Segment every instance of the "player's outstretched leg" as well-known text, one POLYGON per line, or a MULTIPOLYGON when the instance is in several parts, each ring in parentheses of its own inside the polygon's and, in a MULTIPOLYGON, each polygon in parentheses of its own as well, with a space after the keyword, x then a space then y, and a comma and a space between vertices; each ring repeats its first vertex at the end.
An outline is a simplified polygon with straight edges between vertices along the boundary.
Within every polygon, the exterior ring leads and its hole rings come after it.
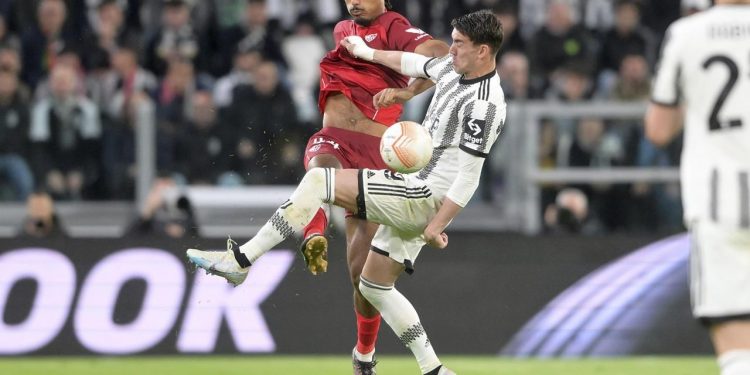
POLYGON ((188 259, 197 266, 204 269, 210 273, 225 277, 231 284, 238 285, 243 282, 250 266, 254 261, 273 247, 290 236, 296 231, 300 230, 310 221, 317 210, 324 203, 332 203, 335 198, 335 169, 314 168, 307 172, 289 200, 280 206, 271 218, 258 232, 254 238, 239 247, 239 251, 230 248, 226 251, 219 252, 190 249, 187 252, 188 259), (239 276, 244 273, 244 277, 239 276))
POLYGON ((455 373, 443 366, 437 356, 419 319, 417 312, 408 300, 392 286, 378 285, 360 276, 360 289, 362 293, 380 312, 383 318, 393 330, 404 345, 410 349, 415 357, 423 374, 428 375, 450 375, 455 373))
POLYGON ((238 244, 230 238, 227 241, 227 250, 222 252, 220 251, 203 251, 196 249, 188 249, 186 253, 188 259, 198 267, 204 269, 208 273, 223 277, 230 283, 236 286, 243 283, 247 276, 250 263, 244 263, 248 260, 234 247, 238 244))

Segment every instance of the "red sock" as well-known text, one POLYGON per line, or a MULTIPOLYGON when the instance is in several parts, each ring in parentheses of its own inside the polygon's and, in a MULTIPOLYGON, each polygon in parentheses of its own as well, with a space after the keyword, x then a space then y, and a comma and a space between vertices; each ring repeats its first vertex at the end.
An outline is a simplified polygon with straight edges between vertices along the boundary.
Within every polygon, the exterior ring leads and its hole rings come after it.
POLYGON ((357 341, 356 350, 361 354, 368 354, 374 350, 381 320, 380 314, 370 318, 365 317, 355 310, 357 321, 357 341))
POLYGON ((328 219, 324 209, 320 208, 312 220, 304 229, 304 234, 303 238, 307 238, 311 234, 315 233, 320 234, 324 234, 326 229, 328 225, 328 219))

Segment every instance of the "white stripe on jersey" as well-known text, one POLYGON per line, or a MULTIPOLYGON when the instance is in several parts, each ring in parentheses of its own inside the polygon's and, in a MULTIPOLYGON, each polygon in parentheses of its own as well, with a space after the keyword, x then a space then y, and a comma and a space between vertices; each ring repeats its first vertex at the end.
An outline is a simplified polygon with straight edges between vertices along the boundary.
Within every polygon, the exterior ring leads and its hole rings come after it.
POLYGON ((433 156, 427 166, 418 173, 418 178, 426 180, 435 194, 442 196, 447 192, 458 173, 458 152, 466 152, 479 157, 487 157, 492 146, 498 138, 504 124, 506 112, 506 106, 498 75, 495 71, 483 77, 465 81, 453 68, 452 57, 448 56, 429 60, 425 65, 425 72, 436 84, 436 91, 429 106, 423 125, 427 128, 432 136, 434 149, 433 156))
POLYGON ((750 76, 750 5, 719 5, 708 10, 674 22, 668 31, 653 88, 652 101, 666 105, 682 105, 685 110, 685 138, 681 166, 683 203, 686 221, 704 220, 735 228, 740 227, 750 229, 750 195, 747 178, 750 168, 750 76))

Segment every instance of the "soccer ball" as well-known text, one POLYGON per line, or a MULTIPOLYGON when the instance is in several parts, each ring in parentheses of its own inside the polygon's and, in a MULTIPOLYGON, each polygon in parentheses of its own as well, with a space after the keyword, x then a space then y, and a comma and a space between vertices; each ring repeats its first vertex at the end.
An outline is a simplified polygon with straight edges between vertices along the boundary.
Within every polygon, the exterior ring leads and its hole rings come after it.
POLYGON ((382 158, 388 167, 398 172, 405 173, 412 173, 420 170, 428 163, 432 156, 433 150, 432 139, 428 131, 418 123, 410 121, 402 121, 392 125, 386 130, 381 139, 380 146, 380 153, 382 158))

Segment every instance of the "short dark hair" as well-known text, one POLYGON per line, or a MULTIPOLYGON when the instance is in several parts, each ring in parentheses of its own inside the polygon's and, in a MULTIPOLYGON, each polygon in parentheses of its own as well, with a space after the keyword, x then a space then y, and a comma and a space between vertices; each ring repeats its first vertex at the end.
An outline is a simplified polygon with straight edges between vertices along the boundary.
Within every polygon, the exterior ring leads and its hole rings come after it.
POLYGON ((393 8, 392 4, 391 4, 390 0, 385 0, 385 6, 387 10, 392 10, 393 8))
POLYGON ((500 23, 492 12, 488 10, 481 10, 461 16, 452 20, 451 26, 461 33, 469 37, 472 42, 476 44, 485 44, 490 47, 493 54, 497 54, 503 41, 503 34, 502 27, 500 23))

